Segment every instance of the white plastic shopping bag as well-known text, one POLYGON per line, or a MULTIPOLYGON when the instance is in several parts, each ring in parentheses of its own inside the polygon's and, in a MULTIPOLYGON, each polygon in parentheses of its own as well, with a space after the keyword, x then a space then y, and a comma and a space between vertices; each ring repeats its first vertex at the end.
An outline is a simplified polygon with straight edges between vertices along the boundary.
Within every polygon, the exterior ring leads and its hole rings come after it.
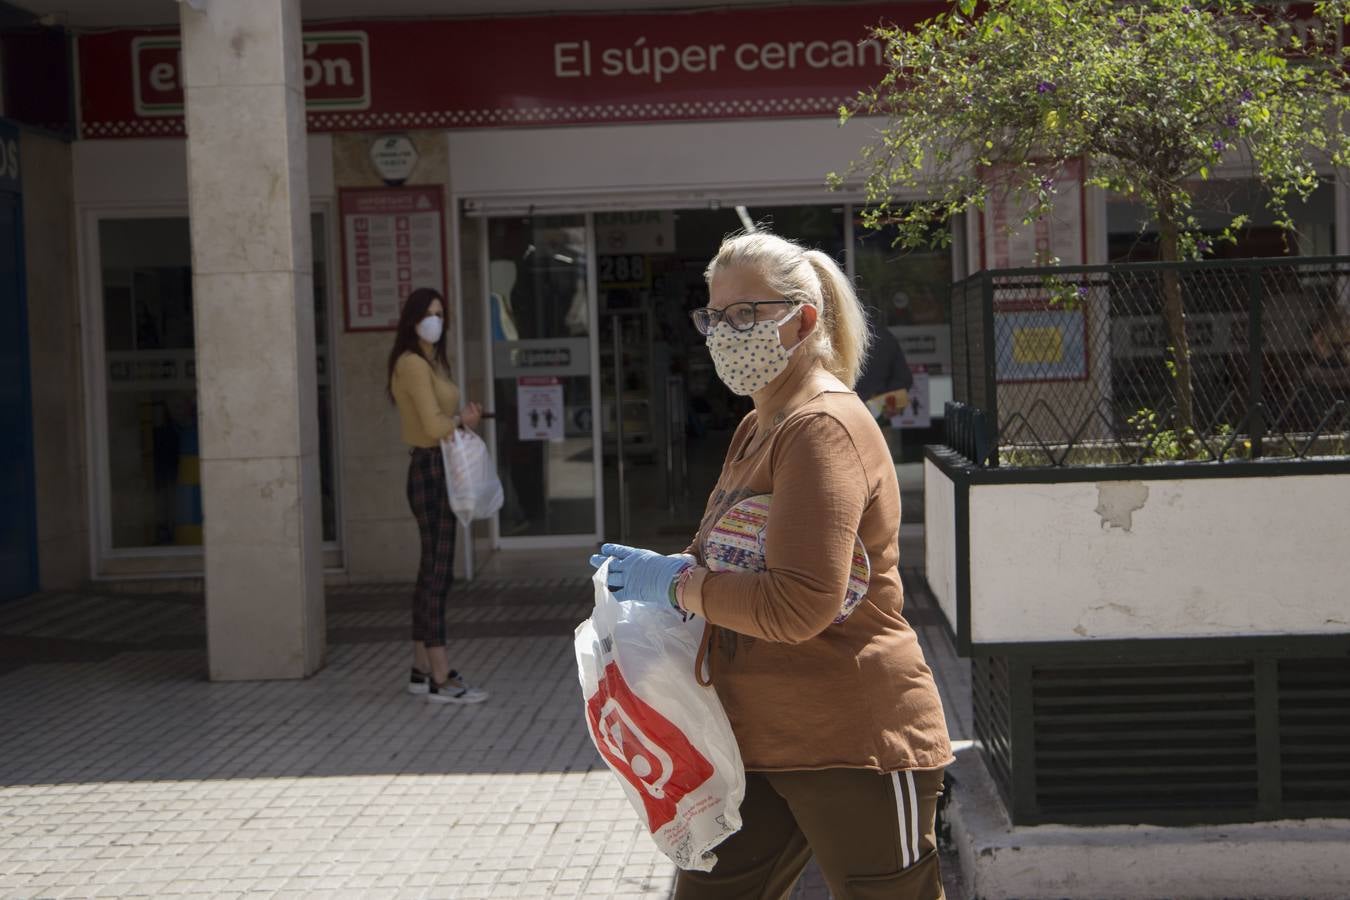
POLYGON ((457 519, 466 526, 473 519, 488 518, 502 507, 504 496, 503 488, 485 443, 474 432, 458 427, 441 444, 450 506, 457 519))
POLYGON ((634 809, 645 822, 658 848, 681 868, 710 871, 717 860, 711 850, 741 827, 740 807, 746 784, 742 759, 727 716, 713 688, 700 686, 695 679, 695 664, 704 623, 701 619, 684 621, 682 615, 666 605, 618 602, 606 588, 608 561, 594 575, 595 610, 575 631, 575 645, 588 729, 596 748, 619 779, 634 809))

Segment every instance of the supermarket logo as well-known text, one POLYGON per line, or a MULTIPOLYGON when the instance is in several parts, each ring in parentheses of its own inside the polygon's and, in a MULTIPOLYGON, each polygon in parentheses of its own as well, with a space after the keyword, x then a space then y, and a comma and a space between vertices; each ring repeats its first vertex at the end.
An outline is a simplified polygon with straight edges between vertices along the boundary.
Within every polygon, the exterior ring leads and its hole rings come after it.
MULTIPOLYGON (((346 32, 310 32, 303 36, 302 70, 307 111, 363 110, 370 107, 370 71, 368 37, 364 31, 346 32)), ((140 116, 181 116, 184 109, 181 46, 179 37, 136 37, 132 44, 135 113, 140 116)))

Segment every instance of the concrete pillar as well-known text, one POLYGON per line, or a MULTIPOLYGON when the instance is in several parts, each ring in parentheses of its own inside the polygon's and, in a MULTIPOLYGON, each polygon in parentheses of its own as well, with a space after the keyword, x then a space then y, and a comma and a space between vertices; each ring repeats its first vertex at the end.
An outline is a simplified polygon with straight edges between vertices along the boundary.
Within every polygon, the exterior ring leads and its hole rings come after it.
POLYGON ((323 664, 324 640, 317 404, 308 182, 299 0, 206 0, 201 11, 181 5, 200 436, 202 471, 208 647, 212 680, 305 678, 323 664))

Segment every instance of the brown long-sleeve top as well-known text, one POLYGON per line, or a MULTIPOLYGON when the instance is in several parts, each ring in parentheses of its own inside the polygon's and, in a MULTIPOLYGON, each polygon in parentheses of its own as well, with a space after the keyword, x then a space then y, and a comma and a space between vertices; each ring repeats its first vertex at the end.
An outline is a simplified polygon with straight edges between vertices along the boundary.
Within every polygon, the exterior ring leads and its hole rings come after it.
POLYGON ((419 353, 406 352, 397 360, 391 382, 391 389, 400 417, 402 441, 412 446, 426 448, 438 446, 440 440, 453 432, 458 423, 457 416, 460 400, 459 390, 449 378, 419 353))
POLYGON ((893 463, 881 432, 857 395, 829 377, 808 379, 783 407, 787 415, 765 434, 755 412, 748 414, 737 430, 691 551, 703 564, 703 546, 717 520, 740 499, 761 494, 773 495, 765 537, 766 571, 759 573, 710 573, 702 580, 700 602, 704 616, 715 627, 710 660, 713 682, 734 728, 747 771, 812 770, 839 767, 889 771, 938 768, 953 761, 940 698, 914 632, 902 615, 903 593, 898 569, 899 491, 893 463), (844 596, 856 534, 861 537, 873 568, 866 597, 843 623, 832 624, 844 596))

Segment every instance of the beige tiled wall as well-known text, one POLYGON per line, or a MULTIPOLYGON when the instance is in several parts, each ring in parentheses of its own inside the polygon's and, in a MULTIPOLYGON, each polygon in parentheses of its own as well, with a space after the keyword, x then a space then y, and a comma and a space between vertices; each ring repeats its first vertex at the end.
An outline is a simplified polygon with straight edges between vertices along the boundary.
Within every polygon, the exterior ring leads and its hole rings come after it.
MULTIPOLYGON (((400 441, 398 415, 386 393, 387 363, 394 332, 341 332, 337 338, 339 446, 341 459, 342 539, 347 577, 352 582, 408 582, 415 577, 419 552, 417 529, 406 499, 407 447, 400 441)), ((449 187, 448 147, 445 132, 414 132, 410 135, 419 156, 408 185, 442 184, 446 191, 446 292, 449 308, 455 307, 453 273, 460 260, 460 248, 453 245, 449 187)), ((368 157, 374 135, 340 134, 333 137, 333 169, 336 188, 375 187, 383 184, 368 157)), ((470 380, 465 397, 482 401, 481 387, 470 380)), ((346 286, 340 282, 333 302, 342 302, 346 286)), ((481 362, 469 365, 469 372, 482 371, 481 362)), ((470 334, 481 332, 481 322, 471 326, 470 334)), ((462 558, 457 553, 457 568, 462 574, 462 558)))

